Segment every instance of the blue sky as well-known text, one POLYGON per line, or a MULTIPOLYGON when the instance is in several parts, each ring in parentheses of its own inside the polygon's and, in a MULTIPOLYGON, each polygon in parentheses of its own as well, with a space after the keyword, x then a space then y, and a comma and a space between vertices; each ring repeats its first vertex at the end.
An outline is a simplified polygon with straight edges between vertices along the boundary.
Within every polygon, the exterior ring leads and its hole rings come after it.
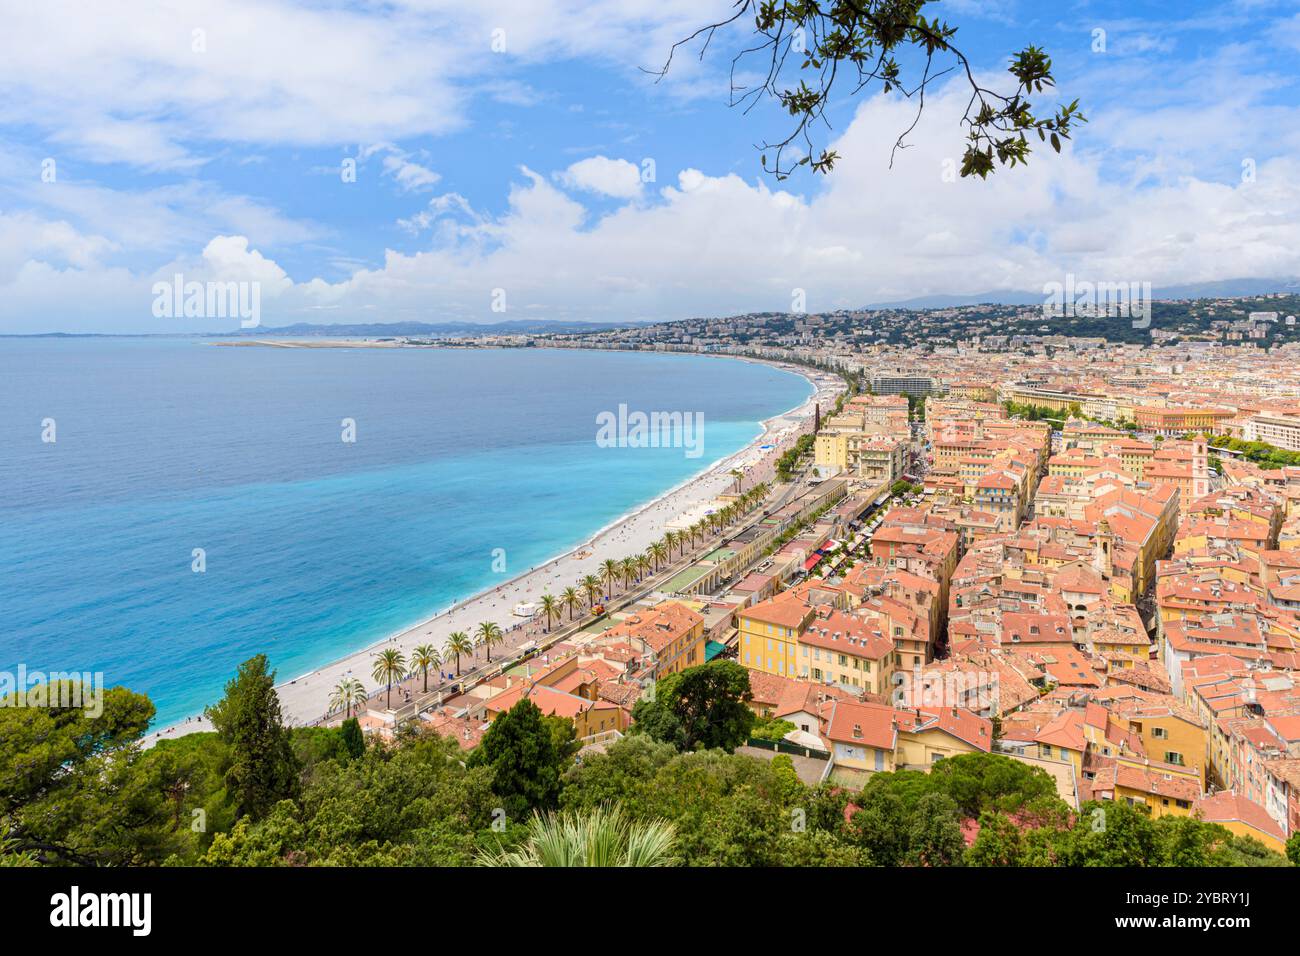
POLYGON ((1007 53, 1036 42, 1054 56, 1060 95, 1041 97, 1043 106, 1078 97, 1090 119, 1061 157, 1040 152, 1027 170, 1000 172, 987 183, 946 181, 940 170, 961 151, 962 84, 940 80, 908 149, 889 168, 890 145, 912 118, 908 101, 871 92, 837 98, 820 140, 846 157, 828 179, 802 173, 780 184, 760 171, 756 142, 786 133, 786 121, 769 102, 745 115, 727 105, 727 66, 749 31, 741 24, 716 37, 704 61, 683 53, 663 83, 642 72, 661 64, 671 43, 729 8, 727 0, 394 0, 384 3, 209 2, 64 4, 55 0, 8 14, 0 57, 0 332, 221 330, 229 320, 158 318, 151 309, 154 283, 165 278, 259 283, 262 324, 404 320, 663 319, 788 307, 797 288, 813 311, 931 294, 1033 289, 1068 272, 1101 280, 1171 283, 1300 276, 1300 105, 1294 65, 1300 52, 1300 2, 1277 0, 1160 3, 940 0, 929 11, 952 22, 976 69, 1000 86, 1007 53), (339 175, 346 160, 356 161, 355 183, 339 175))

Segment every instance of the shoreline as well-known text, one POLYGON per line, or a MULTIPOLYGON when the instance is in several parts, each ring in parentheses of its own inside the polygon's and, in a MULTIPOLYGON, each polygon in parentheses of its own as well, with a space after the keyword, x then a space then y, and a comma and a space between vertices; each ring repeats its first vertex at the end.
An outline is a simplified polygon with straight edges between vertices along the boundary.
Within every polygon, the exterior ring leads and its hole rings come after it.
MULTIPOLYGON (((440 647, 452 630, 472 631, 473 624, 462 619, 495 620, 510 635, 527 620, 513 615, 513 607, 578 581, 583 576, 597 571, 602 560, 642 552, 649 543, 662 537, 665 523, 727 491, 733 485, 732 468, 752 466, 775 458, 812 417, 814 403, 826 401, 825 373, 784 362, 721 354, 714 356, 776 367, 802 376, 812 387, 812 393, 797 406, 758 422, 761 430, 750 442, 605 524, 584 540, 498 584, 476 591, 441 610, 334 659, 276 684, 286 725, 301 726, 317 723, 328 709, 328 699, 334 686, 345 677, 360 677, 370 687, 370 662, 377 649, 393 645, 408 654, 414 644, 430 642, 440 647), (768 443, 775 447, 764 453, 760 447, 768 443)), ((146 735, 146 744, 213 729, 201 714, 192 714, 146 735)), ((507 658, 514 649, 509 643, 501 645, 500 655, 507 658)), ((470 670, 478 661, 468 657, 470 670)))

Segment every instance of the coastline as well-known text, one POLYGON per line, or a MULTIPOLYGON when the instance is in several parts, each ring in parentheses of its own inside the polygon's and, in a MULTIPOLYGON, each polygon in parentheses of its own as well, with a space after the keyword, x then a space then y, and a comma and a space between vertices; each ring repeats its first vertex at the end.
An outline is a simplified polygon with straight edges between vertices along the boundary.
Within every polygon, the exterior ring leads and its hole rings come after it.
MULTIPOLYGON (((409 656, 413 646, 430 641, 440 648, 452 630, 472 631, 479 621, 492 620, 507 629, 522 620, 511 613, 516 604, 536 600, 542 593, 553 593, 591 573, 597 573, 601 561, 640 552, 662 536, 667 522, 728 490, 734 482, 731 469, 760 466, 746 485, 762 482, 774 466, 775 459, 812 418, 814 405, 834 395, 819 372, 784 362, 721 354, 712 356, 768 365, 805 377, 813 392, 796 407, 759 422, 761 430, 749 443, 604 525, 587 539, 502 582, 480 590, 431 615, 309 671, 276 683, 286 724, 300 726, 318 722, 326 712, 331 691, 345 677, 360 677, 369 689, 371 659, 378 648, 396 647, 409 656)), ((192 715, 148 734, 147 744, 213 728, 201 714, 192 715)), ((497 651, 507 657, 514 647, 508 642, 497 651)))

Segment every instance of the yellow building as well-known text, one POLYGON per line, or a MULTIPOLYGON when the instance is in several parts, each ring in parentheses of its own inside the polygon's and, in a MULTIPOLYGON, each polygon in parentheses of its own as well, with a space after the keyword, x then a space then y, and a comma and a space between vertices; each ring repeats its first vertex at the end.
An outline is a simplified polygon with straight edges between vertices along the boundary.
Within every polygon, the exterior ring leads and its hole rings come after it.
POLYGON ((738 659, 744 666, 785 677, 794 677, 796 673, 797 647, 798 636, 813 616, 813 609, 793 592, 787 591, 738 613, 738 659))
POLYGON ((1264 808, 1233 791, 1222 791, 1211 796, 1204 797, 1198 804, 1197 811, 1203 821, 1221 825, 1237 836, 1253 837, 1275 852, 1285 855, 1287 834, 1283 826, 1270 816, 1264 808))
POLYGON ((748 668, 783 677, 835 684, 856 693, 886 694, 895 665, 895 643, 877 627, 827 604, 811 604, 798 591, 787 591, 738 613, 738 661, 748 668))
POLYGON ((1202 791, 1198 773, 1185 767, 1149 761, 1139 757, 1120 756, 1102 766, 1096 771, 1091 783, 1093 798, 1101 800, 1122 800, 1134 805, 1147 807, 1153 818, 1169 815, 1192 816, 1202 791))
POLYGON ((1160 762, 1194 771, 1203 790, 1206 780, 1207 728, 1194 712, 1170 699, 1163 701, 1127 701, 1117 705, 1120 716, 1127 722, 1129 729, 1141 739, 1145 753, 1160 762))
POLYGON ((833 683, 851 691, 883 695, 888 694, 890 678, 895 669, 895 642, 879 630, 843 612, 820 609, 797 639, 797 677, 822 683, 833 683))

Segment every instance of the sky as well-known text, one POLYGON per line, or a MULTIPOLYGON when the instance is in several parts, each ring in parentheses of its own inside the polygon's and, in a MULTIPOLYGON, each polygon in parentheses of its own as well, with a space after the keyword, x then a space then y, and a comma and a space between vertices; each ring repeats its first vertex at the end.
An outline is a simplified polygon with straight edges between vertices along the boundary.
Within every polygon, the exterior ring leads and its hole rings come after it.
MULTIPOLYGON (((979 180, 948 176, 965 145, 960 120, 970 89, 956 72, 935 79, 905 151, 891 148, 916 115, 916 100, 871 88, 834 97, 816 143, 842 155, 829 177, 802 170, 782 182, 761 170, 759 142, 784 138, 791 123, 771 101, 747 111, 730 105, 733 55, 754 41, 750 19, 678 52, 666 77, 655 76, 675 42, 730 13, 731 0, 255 0, 172 0, 166 3, 0 0, 0 332, 214 332, 239 328, 239 316, 172 314, 158 284, 237 282, 256 290, 260 325, 410 321, 661 320, 791 309, 797 297, 813 312, 933 295, 1036 290, 1052 280, 1149 281, 1156 285, 1300 277, 1300 0, 938 0, 926 15, 948 20, 984 85, 1006 89, 1008 56, 1032 42, 1052 55, 1058 87, 1034 98, 1045 111, 1077 98, 1088 119, 1059 155, 1040 147, 1028 165, 979 180)), ((758 62, 742 60, 733 82, 754 82, 758 62)))

